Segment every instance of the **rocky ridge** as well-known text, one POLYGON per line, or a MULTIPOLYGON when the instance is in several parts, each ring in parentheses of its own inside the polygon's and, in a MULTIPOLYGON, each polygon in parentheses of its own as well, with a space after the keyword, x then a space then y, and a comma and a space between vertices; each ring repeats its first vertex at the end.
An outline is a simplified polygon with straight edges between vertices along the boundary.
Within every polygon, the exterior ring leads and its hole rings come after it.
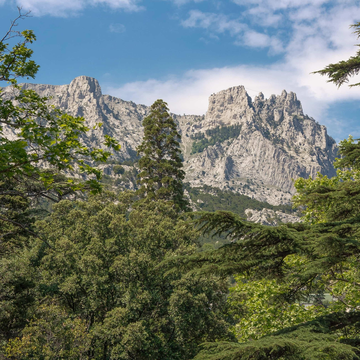
POLYGON ((273 95, 267 100, 261 93, 252 101, 243 86, 237 86, 210 96, 208 111, 203 119, 187 126, 184 130, 185 135, 203 133, 218 126, 241 126, 241 131, 237 138, 217 143, 198 154, 192 155, 186 154, 185 168, 188 180, 194 185, 206 184, 243 193, 252 196, 261 201, 266 201, 275 205, 289 201, 294 191, 292 180, 301 177, 316 176, 317 172, 330 176, 336 175, 332 165, 337 152, 336 142, 327 135, 326 128, 308 116, 304 115, 301 104, 294 93, 288 93, 284 90, 280 96, 273 95))
POLYGON ((259 210, 249 209, 245 210, 246 216, 247 216, 247 220, 255 223, 259 223, 263 225, 274 226, 281 224, 289 223, 293 223, 301 221, 299 217, 295 215, 291 214, 287 214, 283 212, 263 208, 265 209, 259 210))
MULTIPOLYGON (((294 191, 292 180, 301 177, 315 176, 317 172, 330 176, 335 174, 332 164, 337 152, 336 142, 327 135, 326 128, 303 113, 301 104, 294 93, 284 91, 278 96, 273 95, 266 100, 261 92, 253 101, 243 86, 238 86, 210 95, 208 112, 204 116, 186 115, 182 116, 173 114, 182 135, 182 146, 184 157, 184 169, 186 173, 186 179, 194 188, 206 185, 247 195, 255 199, 275 205, 288 203, 294 191), (229 128, 228 134, 236 128, 236 136, 215 137, 225 128, 229 128), (209 143, 194 153, 194 144, 201 141, 209 143)), ((24 88, 34 90, 42 96, 51 97, 50 103, 75 116, 83 116, 91 129, 83 141, 89 146, 102 146, 101 140, 105 134, 115 137, 122 145, 121 151, 113 156, 113 163, 136 157, 136 149, 143 137, 142 121, 149 111, 149 107, 102 94, 100 86, 96 79, 84 76, 76 77, 69 85, 51 85, 23 84, 24 88), (95 124, 101 122, 103 127, 92 129, 95 124)), ((105 173, 118 178, 118 185, 133 186, 121 181, 122 176, 114 174, 112 164, 104 166, 105 173)), ((11 90, 6 88, 5 93, 11 90)))

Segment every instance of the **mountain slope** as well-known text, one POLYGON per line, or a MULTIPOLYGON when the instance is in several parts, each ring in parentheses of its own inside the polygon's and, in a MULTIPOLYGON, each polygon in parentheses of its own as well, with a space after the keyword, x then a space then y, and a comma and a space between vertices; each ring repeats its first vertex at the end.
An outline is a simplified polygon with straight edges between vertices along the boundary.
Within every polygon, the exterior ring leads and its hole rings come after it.
MULTIPOLYGON (((336 142, 327 135, 326 128, 304 114, 300 102, 294 93, 285 91, 279 96, 272 95, 268 100, 260 93, 253 102, 242 85, 210 95, 208 111, 205 116, 184 115, 173 115, 182 135, 182 143, 186 180, 193 187, 202 187, 206 185, 243 194, 255 199, 276 205, 289 203, 294 190, 291 180, 300 177, 315 176, 317 172, 330 176, 335 174, 332 164, 337 152, 336 142)), ((51 97, 51 103, 74 116, 83 116, 90 127, 99 122, 104 123, 100 129, 90 130, 88 135, 82 140, 89 146, 100 146, 104 134, 114 136, 122 146, 121 152, 113 157, 113 163, 120 163, 127 159, 134 159, 136 155, 136 148, 142 139, 143 131, 141 123, 149 111, 148 107, 107 95, 102 95, 98 80, 84 76, 76 77, 69 85, 56 86, 52 85, 24 84, 24 88, 34 90, 43 96, 51 97)), ((135 186, 127 182, 135 177, 128 176, 132 169, 127 167, 127 181, 123 175, 114 175, 112 164, 104 166, 104 170, 107 175, 116 177, 118 186, 135 186)), ((5 88, 10 97, 11 89, 5 88)))
POLYGON ((208 110, 204 118, 183 126, 183 140, 185 144, 190 141, 195 142, 203 135, 211 140, 211 130, 224 127, 241 129, 237 137, 217 142, 213 145, 206 147, 202 152, 191 155, 188 150, 185 155, 185 168, 187 175, 187 180, 194 186, 205 184, 252 195, 259 200, 277 204, 288 201, 294 191, 292 180, 301 177, 316 176, 317 172, 330 176, 334 176, 335 172, 332 164, 337 152, 336 142, 327 135, 325 126, 320 125, 313 119, 303 114, 301 104, 294 93, 283 91, 280 96, 272 96, 266 100, 261 92, 253 102, 246 92, 244 86, 237 86, 210 96, 208 110))

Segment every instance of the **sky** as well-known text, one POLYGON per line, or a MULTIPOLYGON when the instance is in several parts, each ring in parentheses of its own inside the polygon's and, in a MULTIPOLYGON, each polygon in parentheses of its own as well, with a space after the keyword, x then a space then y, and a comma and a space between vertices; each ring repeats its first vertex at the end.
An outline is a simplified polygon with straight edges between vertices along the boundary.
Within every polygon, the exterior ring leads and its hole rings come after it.
MULTIPOLYGON (((205 114, 208 104, 208 98, 211 94, 233 86, 244 85, 249 95, 254 98, 261 91, 267 98, 272 94, 281 94, 282 90, 295 92, 302 103, 304 112, 328 128, 328 132, 337 142, 351 135, 360 138, 360 87, 349 88, 346 84, 338 89, 334 84, 327 82, 327 78, 313 73, 329 64, 348 59, 356 53, 358 40, 349 25, 360 22, 360 4, 357 0, 117 0, 0 0, 0 38, 9 29, 10 21, 18 15, 17 7, 21 7, 23 13, 31 11, 30 16, 19 22, 18 30, 33 29, 38 39, 32 46, 34 52, 33 59, 41 66, 37 76, 28 82, 57 85, 68 84, 77 76, 86 75, 98 79, 103 93, 150 106, 156 99, 161 98, 167 102, 171 112, 179 114, 205 114)), ((358 82, 355 76, 350 82, 358 82)))

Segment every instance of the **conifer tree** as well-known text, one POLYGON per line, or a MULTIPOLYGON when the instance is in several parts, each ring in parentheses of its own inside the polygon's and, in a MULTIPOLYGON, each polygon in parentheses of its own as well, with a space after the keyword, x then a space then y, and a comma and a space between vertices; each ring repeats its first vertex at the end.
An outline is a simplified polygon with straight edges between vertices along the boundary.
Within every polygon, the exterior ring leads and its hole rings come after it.
MULTIPOLYGON (((262 337, 257 340, 243 343, 221 342, 204 344, 202 351, 195 358, 196 360, 279 359, 360 359, 360 310, 360 273, 359 269, 360 249, 360 167, 359 153, 360 142, 350 138, 340 143, 340 158, 335 164, 338 168, 337 177, 330 179, 321 175, 314 179, 298 179, 295 185, 299 193, 295 199, 297 205, 305 207, 304 223, 279 225, 276 228, 248 222, 233 213, 223 211, 198 213, 196 223, 205 234, 226 235, 233 241, 217 250, 198 253, 188 257, 173 259, 177 269, 180 265, 199 274, 220 274, 225 275, 240 274, 248 279, 278 281, 284 288, 274 301, 291 304, 302 301, 324 291, 330 293, 336 300, 328 305, 324 311, 319 311, 312 320, 288 327, 262 337)), ((269 326, 269 321, 263 327, 269 326)))
POLYGON ((151 200, 161 200, 172 201, 178 209, 186 212, 188 203, 184 196, 183 185, 183 181, 185 174, 181 167, 183 167, 179 142, 181 138, 175 122, 168 112, 167 103, 160 99, 151 106, 150 114, 143 120, 144 132, 144 138, 137 151, 141 158, 139 161, 140 172, 138 181, 141 186, 138 192, 141 196, 151 200))
MULTIPOLYGON (((349 83, 349 78, 353 76, 358 75, 360 71, 360 50, 358 50, 355 55, 346 60, 342 60, 337 63, 327 65, 324 69, 314 72, 320 74, 329 78, 328 82, 333 82, 339 87, 345 83, 349 83)), ((354 32, 357 36, 357 38, 360 38, 360 22, 359 22, 350 26, 356 30, 354 32)), ((356 86, 360 86, 360 82, 358 83, 348 85, 351 87, 356 86)), ((358 43, 357 46, 360 46, 358 43)))

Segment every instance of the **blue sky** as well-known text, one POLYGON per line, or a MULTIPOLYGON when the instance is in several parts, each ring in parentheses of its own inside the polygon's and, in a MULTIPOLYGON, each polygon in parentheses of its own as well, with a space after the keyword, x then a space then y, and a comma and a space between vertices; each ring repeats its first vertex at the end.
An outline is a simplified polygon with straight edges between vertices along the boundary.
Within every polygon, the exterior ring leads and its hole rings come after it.
POLYGON ((24 12, 30 10, 32 16, 20 22, 19 29, 32 28, 38 37, 33 47, 35 60, 41 67, 36 79, 32 82, 50 84, 68 84, 75 76, 84 75, 98 78, 103 92, 128 100, 149 105, 159 97, 167 101, 172 112, 183 114, 202 114, 206 112, 209 95, 232 86, 244 85, 253 98, 260 90, 267 97, 273 94, 280 94, 283 89, 296 92, 303 104, 304 112, 328 127, 329 134, 339 141, 350 134, 360 138, 360 88, 349 89, 346 85, 339 89, 326 82, 326 78, 310 73, 330 63, 345 59, 355 53, 357 40, 348 25, 360 21, 360 5, 356 0, 152 0, 0 0, 0 35, 6 31, 10 22, 17 14, 17 6, 21 6, 24 12))

